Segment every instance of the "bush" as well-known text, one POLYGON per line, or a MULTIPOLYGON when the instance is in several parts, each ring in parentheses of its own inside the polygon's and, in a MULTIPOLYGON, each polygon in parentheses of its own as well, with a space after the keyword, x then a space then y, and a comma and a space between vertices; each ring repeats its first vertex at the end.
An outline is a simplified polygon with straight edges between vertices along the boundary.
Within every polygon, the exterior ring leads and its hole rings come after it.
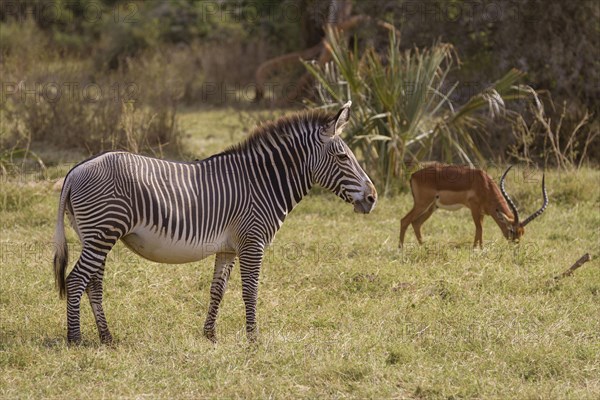
POLYGON ((550 164, 560 169, 580 169, 585 162, 590 161, 590 156, 598 153, 599 139, 599 121, 585 109, 581 115, 577 109, 568 108, 565 101, 560 108, 556 107, 549 94, 546 98, 535 97, 536 101, 529 104, 527 111, 524 116, 519 116, 514 123, 512 129, 515 140, 509 150, 511 156, 519 161, 529 163, 543 162, 545 164, 550 164), (558 118, 551 118, 558 114, 558 118))
POLYGON ((486 164, 481 150, 473 136, 484 135, 487 124, 494 118, 500 116, 511 116, 505 110, 505 100, 520 98, 525 92, 522 87, 514 85, 523 74, 513 69, 489 87, 473 95, 463 105, 454 105, 450 97, 459 84, 447 81, 448 74, 458 61, 454 48, 450 44, 436 43, 429 49, 400 51, 395 35, 390 36, 389 45, 382 52, 370 47, 361 52, 355 44, 353 49, 349 48, 347 42, 339 32, 330 30, 327 35, 333 62, 323 66, 306 62, 305 66, 316 79, 319 101, 323 107, 338 106, 349 100, 353 101, 353 125, 347 132, 350 145, 361 153, 375 180, 387 190, 406 164, 412 164, 431 158, 449 162, 456 161, 486 164))
MULTIPOLYGON (((150 96, 144 97, 146 89, 135 81, 129 79, 131 75, 117 74, 96 79, 88 77, 83 66, 76 65, 66 68, 59 68, 56 72, 49 74, 42 70, 34 71, 19 82, 14 93, 3 105, 4 122, 14 141, 23 137, 30 137, 32 141, 53 144, 63 148, 85 148, 90 154, 106 150, 127 148, 131 141, 127 135, 135 131, 144 130, 137 136, 144 136, 145 151, 157 146, 178 145, 178 134, 175 123, 177 96, 163 88, 153 91, 150 96)), ((136 145, 135 151, 141 151, 140 147, 136 145)))
POLYGON ((2 56, 3 92, 0 107, 3 119, 2 148, 8 148, 24 140, 54 145, 60 148, 83 148, 90 154, 113 149, 127 149, 154 153, 161 152, 164 146, 178 147, 180 135, 176 123, 177 106, 187 91, 198 90, 203 78, 196 72, 194 64, 185 58, 190 53, 178 48, 154 50, 141 54, 135 59, 125 58, 118 69, 110 72, 97 71, 91 61, 74 57, 65 59, 45 47, 45 41, 36 42, 33 38, 42 37, 34 24, 27 22, 14 29, 9 23, 7 38, 10 45, 3 49, 2 56), (24 53, 20 48, 28 48, 24 53))

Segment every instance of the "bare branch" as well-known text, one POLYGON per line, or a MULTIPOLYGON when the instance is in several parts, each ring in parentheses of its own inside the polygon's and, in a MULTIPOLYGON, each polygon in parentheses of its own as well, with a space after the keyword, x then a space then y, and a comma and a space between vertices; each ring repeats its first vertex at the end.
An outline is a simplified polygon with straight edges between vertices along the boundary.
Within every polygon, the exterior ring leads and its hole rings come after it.
POLYGON ((568 269, 559 275, 555 276, 553 280, 557 281, 561 279, 572 275, 574 271, 582 266, 586 262, 591 260, 591 257, 588 252, 581 257, 568 269))

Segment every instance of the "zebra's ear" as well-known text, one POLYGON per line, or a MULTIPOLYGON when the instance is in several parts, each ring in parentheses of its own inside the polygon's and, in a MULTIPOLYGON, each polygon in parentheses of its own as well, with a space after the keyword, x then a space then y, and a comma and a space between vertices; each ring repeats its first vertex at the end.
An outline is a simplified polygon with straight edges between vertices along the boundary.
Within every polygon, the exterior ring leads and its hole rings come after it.
POLYGON ((328 127, 327 131, 331 137, 341 134, 344 127, 349 121, 350 117, 350 109, 352 102, 348 101, 338 112, 328 127))

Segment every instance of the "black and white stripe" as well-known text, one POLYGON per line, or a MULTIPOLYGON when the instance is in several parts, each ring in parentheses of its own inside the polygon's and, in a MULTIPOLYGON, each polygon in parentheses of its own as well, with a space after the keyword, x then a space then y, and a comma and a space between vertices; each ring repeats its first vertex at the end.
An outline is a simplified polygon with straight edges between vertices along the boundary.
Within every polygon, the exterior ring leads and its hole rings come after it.
POLYGON ((68 173, 62 189, 56 235, 55 276, 61 295, 67 294, 68 341, 80 342, 79 306, 82 294, 87 290, 102 341, 108 343, 112 340, 102 308, 102 281, 106 256, 119 239, 137 254, 157 262, 178 263, 195 261, 216 253, 216 259, 208 313, 204 329, 206 336, 215 341, 215 323, 219 307, 235 258, 239 257, 248 336, 254 338, 256 331, 256 304, 259 273, 265 248, 271 241, 287 215, 315 184, 320 184, 354 206, 355 212, 368 213, 374 208, 377 194, 374 187, 339 134, 349 117, 349 103, 334 116, 321 112, 307 112, 284 118, 259 128, 244 142, 205 160, 193 163, 171 162, 124 152, 111 152, 102 154, 80 163, 68 173), (82 252, 71 273, 65 278, 67 251, 63 222, 64 211, 68 215, 83 245, 82 252))

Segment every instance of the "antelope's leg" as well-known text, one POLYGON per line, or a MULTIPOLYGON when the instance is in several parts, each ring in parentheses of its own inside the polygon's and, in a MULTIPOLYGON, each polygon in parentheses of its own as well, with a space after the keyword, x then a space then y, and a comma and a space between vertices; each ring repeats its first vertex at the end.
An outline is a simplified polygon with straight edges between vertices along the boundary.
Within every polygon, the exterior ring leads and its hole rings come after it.
POLYGON ((235 253, 217 253, 215 260, 214 272, 210 292, 210 304, 204 326, 204 335, 211 341, 216 342, 216 331, 215 326, 221 300, 226 289, 230 274, 235 262, 235 253))
POLYGON ((471 208, 472 217, 475 224, 475 237, 473 247, 476 247, 479 243, 480 249, 482 246, 482 223, 484 215, 479 207, 475 205, 472 205, 471 208))
POLYGON ((406 231, 408 227, 412 222, 413 216, 415 210, 415 206, 413 206, 413 207, 401 220, 401 224, 399 236, 399 243, 398 247, 402 249, 404 241, 406 231))
MULTIPOLYGON (((404 240, 406 231, 409 225, 411 225, 415 219, 419 218, 423 213, 425 213, 432 204, 433 203, 427 203, 423 207, 421 202, 417 203, 415 200, 415 204, 413 207, 401 220, 401 225, 399 239, 399 248, 403 247, 404 240)), ((421 241, 418 242, 421 243, 421 241)))
POLYGON ((431 217, 431 216, 435 210, 436 209, 435 204, 432 203, 430 207, 424 212, 420 215, 415 218, 412 222, 412 226, 416 236, 419 243, 420 244, 422 244, 421 227, 424 222, 431 217))

